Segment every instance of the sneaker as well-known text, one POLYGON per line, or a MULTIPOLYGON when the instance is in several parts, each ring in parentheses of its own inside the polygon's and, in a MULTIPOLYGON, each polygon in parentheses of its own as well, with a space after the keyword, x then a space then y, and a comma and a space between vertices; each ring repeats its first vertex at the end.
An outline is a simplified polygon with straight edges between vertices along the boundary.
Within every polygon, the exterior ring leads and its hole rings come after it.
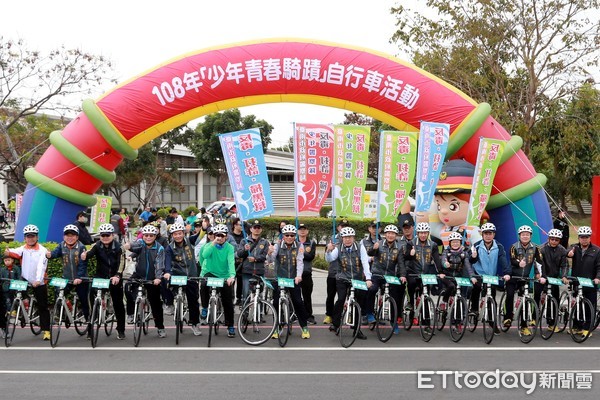
POLYGON ((495 326, 494 329, 494 335, 500 335, 501 332, 498 326, 495 326))
POLYGON ((279 335, 277 331, 275 331, 271 337, 273 339, 278 339, 279 337, 279 335))
POLYGON ((163 327, 163 329, 158 329, 158 336, 161 338, 165 338, 167 335, 166 331, 163 327))
POLYGON ((126 337, 124 330, 123 332, 117 332, 117 340, 124 340, 126 337))
POLYGON ((403 319, 402 317, 398 317, 397 319, 397 323, 399 326, 403 324, 403 319))
POLYGON ((367 317, 367 322, 368 324, 372 324, 376 322, 375 316, 371 313, 368 313, 366 317, 367 317))
POLYGON ((512 324, 512 319, 511 319, 508 318, 503 321, 503 326, 506 328, 510 328, 510 327, 512 324))
POLYGON ((531 336, 532 334, 531 330, 528 328, 526 327, 521 329, 521 334, 524 336, 531 336))
POLYGON ((413 325, 418 326, 419 324, 418 318, 414 317, 416 318, 413 318, 413 325))
POLYGON ((552 328, 553 332, 555 333, 559 333, 561 332, 561 328, 557 326, 556 326, 552 328))
POLYGON ((229 338, 234 338, 235 336, 235 329, 232 325, 231 327, 228 327, 228 334, 227 334, 229 338))
POLYGON ((400 334, 400 329, 398 324, 395 324, 394 327, 394 329, 393 333, 397 335, 400 334))
POLYGON ((338 330, 337 329, 333 324, 330 324, 328 329, 330 332, 334 332, 338 330))
POLYGON ((439 306, 440 311, 446 311, 447 305, 447 303, 445 302, 441 302, 439 306))
POLYGON ((576 328, 570 329, 572 328, 567 328, 566 331, 567 334, 581 334, 581 330, 576 328))
POLYGON ((166 305, 164 308, 164 314, 169 315, 173 315, 174 313, 174 306, 172 305, 166 305))
POLYGON ((359 330, 356 338, 362 340, 366 340, 367 338, 361 330, 359 330))
POLYGON ((191 329, 195 337, 196 336, 201 336, 202 334, 202 333, 198 325, 197 324, 193 324, 192 326, 191 324, 191 329))
POLYGON ((361 317, 361 325, 367 325, 368 323, 367 316, 365 315, 361 317))
POLYGON ((127 324, 133 324, 134 322, 134 316, 132 315, 127 315, 127 324))
POLYGON ((592 336, 592 333, 590 331, 586 330, 583 330, 580 332, 581 336, 588 337, 588 338, 592 336))
POLYGON ((86 337, 87 340, 91 340, 92 338, 92 332, 88 330, 86 337))
POLYGON ((312 316, 307 318, 307 323, 314 325, 317 323, 314 317, 312 316))
POLYGON ((432 333, 432 329, 428 326, 423 328, 424 332, 428 335, 432 333))
POLYGON ((43 340, 45 341, 49 341, 51 339, 51 335, 50 331, 43 331, 43 340))
POLYGON ((305 328, 302 328, 302 332, 301 337, 303 339, 310 339, 310 333, 307 327, 303 327, 305 328))
POLYGON ((323 324, 331 324, 332 322, 332 318, 333 317, 326 315, 323 321, 323 324))
POLYGON ((4 328, 0 328, 0 335, 2 339, 5 339, 6 337, 6 332, 4 328))
POLYGON ((10 316, 13 318, 15 318, 17 316, 17 312, 13 310, 13 311, 10 312, 10 316))

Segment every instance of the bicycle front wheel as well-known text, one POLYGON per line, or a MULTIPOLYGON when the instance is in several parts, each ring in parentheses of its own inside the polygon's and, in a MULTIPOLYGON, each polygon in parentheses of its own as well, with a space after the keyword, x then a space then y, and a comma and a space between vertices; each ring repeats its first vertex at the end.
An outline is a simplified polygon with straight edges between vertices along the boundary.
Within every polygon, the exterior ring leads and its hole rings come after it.
MULTIPOLYGON (((21 301, 17 297, 13 302, 9 313, 7 318, 7 322, 5 336, 5 345, 8 349, 12 343, 16 326, 19 320, 21 307, 20 308, 21 301)), ((4 301, 1 298, 0 301, 4 301)))
POLYGON ((449 320, 450 318, 449 326, 450 336, 453 341, 456 342, 460 341, 464 336, 466 328, 467 318, 467 300, 463 297, 456 297, 456 298, 450 309, 449 314, 449 320))
POLYGON ((406 297, 404 301, 403 314, 403 321, 402 321, 404 329, 408 331, 412 328, 414 316, 414 310, 410 304, 409 300, 406 297))
POLYGON ((342 347, 349 348, 355 341, 360 330, 361 316, 360 308, 356 300, 344 305, 344 310, 342 314, 339 329, 339 337, 342 347))
MULTIPOLYGON (((507 311, 506 306, 506 292, 504 292, 501 297, 500 301, 498 304, 498 323, 502 332, 507 332, 510 328, 510 326, 506 326, 505 327, 504 322, 507 318, 506 317, 507 311)), ((511 303, 510 307, 514 306, 511 303)))
POLYGON ((516 314, 516 318, 519 329, 518 329, 520 340, 526 344, 531 342, 537 333, 538 309, 535 301, 531 298, 526 298, 520 304, 516 314))
POLYGON ((81 337, 87 333, 87 322, 80 305, 80 299, 76 296, 74 296, 73 301, 73 309, 72 313, 74 325, 76 331, 81 337))
POLYGON ((479 312, 472 312, 472 303, 470 299, 467 303, 468 310, 467 323, 467 328, 469 332, 473 332, 475 331, 478 324, 479 316, 479 312))
POLYGON ((149 303, 146 299, 144 302, 143 313, 143 318, 142 320, 143 322, 142 326, 144 335, 147 335, 149 331, 149 322, 151 318, 150 307, 149 303))
POLYGON ((50 330, 51 334, 50 343, 53 348, 56 346, 60 335, 61 328, 63 323, 63 319, 64 307, 62 298, 58 298, 56 301, 51 318, 51 323, 50 330))
POLYGON ((388 296, 388 297, 384 299, 377 313, 376 320, 376 333, 380 341, 385 343, 390 339, 393 334, 394 329, 397 325, 397 313, 396 304, 394 299, 388 296))
POLYGON ((442 331, 446 323, 447 319, 447 310, 443 310, 439 307, 443 304, 443 299, 444 291, 442 291, 439 296, 437 300, 436 307, 436 321, 435 326, 438 331, 442 331))
POLYGON ((134 347, 138 347, 143 329, 144 321, 144 306, 141 300, 138 299, 135 304, 134 325, 134 347))
POLYGON ((253 301, 248 302, 243 308, 239 315, 237 323, 238 327, 238 331, 241 338, 246 344, 257 346, 266 342, 270 339, 277 328, 277 315, 272 304, 266 301, 259 300, 255 302, 253 301), (263 310, 267 311, 263 314, 263 310))
POLYGON ((487 297, 484 308, 482 311, 482 323, 484 342, 489 345, 493 339, 497 325, 497 306, 494 297, 487 297))
POLYGON ((280 347, 284 347, 287 343, 290 334, 290 313, 289 304, 287 298, 283 297, 279 301, 279 307, 278 330, 278 342, 280 347))
POLYGON ((175 335, 176 345, 178 345, 183 328, 182 313, 183 315, 183 305, 181 299, 182 298, 176 298, 174 303, 175 307, 174 321, 175 325, 175 335))
POLYGON ((434 303, 431 297, 427 296, 422 300, 419 308, 418 319, 420 331, 422 338, 425 342, 429 342, 433 336, 436 325, 436 310, 434 307, 434 303))
POLYGON ((96 348, 101 322, 100 313, 101 315, 102 304, 100 299, 96 298, 94 302, 90 324, 91 334, 91 342, 92 348, 96 348))
POLYGON ((559 306, 558 307, 558 317, 556 325, 558 329, 557 330, 558 333, 562 333, 566 328, 569 324, 570 316, 569 312, 570 302, 570 296, 568 291, 563 291, 560 296, 558 302, 559 306))
POLYGON ((557 325, 558 317, 558 303, 555 298, 546 296, 545 302, 541 303, 541 308, 539 324, 541 337, 545 340, 550 339, 555 331, 557 325))
POLYGON ((586 298, 582 297, 577 300, 574 308, 573 308, 569 322, 569 331, 572 339, 577 343, 583 343, 590 335, 593 324, 593 320, 594 312, 591 302, 586 298))
POLYGON ((29 303, 29 308, 28 312, 31 332, 36 336, 40 334, 42 330, 40 324, 40 316, 38 307, 36 299, 33 297, 31 297, 29 303))
POLYGON ((116 317, 114 311, 114 305, 111 297, 107 295, 105 303, 106 305, 104 312, 105 316, 104 321, 104 329, 107 336, 110 336, 112 333, 116 317))
POLYGON ((214 325, 215 327, 216 315, 216 299, 212 296, 209 301, 207 318, 208 324, 209 329, 208 327, 209 334, 208 338, 207 347, 211 347, 211 343, 213 331, 214 325))

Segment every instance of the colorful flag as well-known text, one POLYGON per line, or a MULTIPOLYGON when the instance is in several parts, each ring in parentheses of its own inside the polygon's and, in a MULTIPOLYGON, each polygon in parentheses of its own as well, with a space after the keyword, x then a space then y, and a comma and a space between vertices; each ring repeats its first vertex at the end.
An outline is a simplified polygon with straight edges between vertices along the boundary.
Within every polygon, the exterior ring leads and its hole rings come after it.
POLYGON ((334 125, 335 145, 335 171, 333 192, 334 202, 334 211, 337 216, 344 216, 348 218, 362 218, 363 213, 364 193, 367 179, 370 136, 370 126, 334 125))
POLYGON ((309 124, 299 123, 295 124, 294 141, 295 171, 295 193, 298 212, 305 211, 318 212, 329 195, 333 173, 333 167, 332 163, 334 151, 333 126, 324 124, 309 124))
POLYGON ((243 220, 262 217, 272 214, 274 210, 268 178, 260 132, 257 128, 218 135, 220 142, 234 199, 236 203, 239 217, 243 220))
POLYGON ((449 139, 449 125, 439 123, 421 122, 420 128, 418 153, 416 187, 415 212, 427 212, 432 204, 442 165, 445 157, 449 139))
POLYGON ((480 141, 473 181, 473 187, 471 192, 467 220, 467 226, 479 226, 480 220, 489 200, 495 175, 499 166, 506 143, 505 141, 496 139, 482 138, 480 141))
POLYGON ((414 180, 416 163, 417 147, 417 136, 415 132, 382 131, 380 137, 379 171, 378 176, 378 191, 379 195, 377 213, 377 220, 388 221, 395 220, 401 208, 407 200, 414 180))
POLYGON ((93 206, 91 210, 90 223, 90 232, 98 232, 98 229, 101 224, 110 223, 112 200, 112 196, 101 196, 96 196, 97 200, 96 205, 93 206))

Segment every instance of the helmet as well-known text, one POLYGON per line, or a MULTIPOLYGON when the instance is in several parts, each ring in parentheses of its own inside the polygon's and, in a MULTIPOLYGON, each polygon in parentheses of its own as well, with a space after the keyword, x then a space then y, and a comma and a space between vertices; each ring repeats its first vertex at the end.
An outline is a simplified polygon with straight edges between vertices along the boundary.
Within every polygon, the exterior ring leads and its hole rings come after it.
POLYGON ((284 234, 296 234, 297 231, 295 225, 288 224, 284 226, 283 226, 281 230, 281 233, 284 234))
POLYGON ((562 231, 561 231, 558 229, 551 229, 548 233, 548 237, 550 237, 562 239, 563 236, 562 231))
POLYGON ((219 224, 214 227, 213 228, 213 232, 215 235, 222 234, 226 234, 228 233, 228 229, 226 225, 220 224, 219 224))
POLYGON ((490 231, 495 232, 496 230, 496 228, 494 224, 492 223, 485 223, 480 227, 481 232, 490 231))
POLYGON ((141 230, 142 234, 148 234, 157 235, 158 233, 158 229, 154 226, 150 224, 146 224, 141 230))
POLYGON ((39 229, 36 225, 30 224, 28 225, 26 225, 23 229, 23 233, 24 235, 31 234, 39 234, 39 229))
POLYGON ((449 234, 448 240, 449 242, 454 240, 458 240, 462 241, 463 238, 461 234, 457 232, 453 232, 449 234))
POLYGON ((416 232, 430 232, 430 227, 429 223, 425 222, 418 222, 416 226, 416 232))
POLYGON ((524 225, 518 228, 518 234, 520 234, 524 232, 527 232, 531 234, 533 233, 533 231, 531 227, 527 225, 524 225))
POLYGON ((72 232, 78 235, 79 235, 79 231, 78 227, 72 224, 71 224, 64 226, 63 233, 66 234, 72 232))
POLYGON ((114 228, 112 224, 103 224, 99 226, 98 231, 101 234, 112 233, 110 234, 114 233, 114 228))
POLYGON ((399 234, 399 230, 397 226, 392 224, 388 225, 384 228, 384 233, 391 232, 395 232, 393 233, 399 234))
POLYGON ((345 227, 341 229, 340 234, 341 237, 346 237, 355 236, 355 231, 353 228, 349 227, 345 227))
POLYGON ((184 231, 185 229, 185 227, 180 223, 175 223, 171 225, 169 229, 169 233, 171 233, 171 234, 177 231, 184 231))
POLYGON ((578 236, 588 236, 592 234, 592 231, 590 227, 588 226, 580 226, 577 232, 578 234, 578 236))

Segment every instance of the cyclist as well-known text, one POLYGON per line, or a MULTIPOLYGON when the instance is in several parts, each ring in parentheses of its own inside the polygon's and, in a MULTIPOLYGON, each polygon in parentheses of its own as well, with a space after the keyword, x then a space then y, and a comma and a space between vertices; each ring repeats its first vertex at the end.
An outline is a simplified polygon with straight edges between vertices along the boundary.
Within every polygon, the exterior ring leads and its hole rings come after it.
POLYGON ((242 260, 242 275, 243 291, 242 296, 245 301, 249 294, 249 282, 253 275, 264 276, 265 272, 265 263, 270 245, 267 239, 262 237, 262 225, 258 220, 254 220, 251 226, 251 235, 242 240, 237 248, 236 256, 242 260))
MULTIPOLYGON (((592 279, 595 285, 600 285, 600 247, 591 243, 591 238, 592 231, 589 226, 581 226, 578 230, 578 242, 572 246, 567 254, 568 257, 572 259, 572 275, 574 276, 592 279)), ((583 296, 590 300, 592 304, 592 310, 596 310, 597 304, 597 299, 596 288, 583 287, 583 296)), ((586 326, 577 326, 572 329, 583 330, 582 334, 587 335, 590 328, 590 324, 592 316, 586 314, 586 326)), ((567 282, 566 278, 562 279, 567 282)))
MULTIPOLYGON (((135 279, 152 280, 152 284, 145 284, 148 300, 150 304, 155 325, 157 329, 157 333, 160 338, 165 338, 166 334, 161 298, 161 291, 160 287, 162 278, 169 279, 170 275, 165 272, 165 250, 163 246, 156 241, 158 233, 158 229, 150 223, 142 228, 143 238, 132 243, 126 243, 123 247, 136 255, 135 269, 131 277, 135 279)), ((135 294, 136 288, 131 285, 131 291, 135 294)))
MULTIPOLYGON (((420 277, 411 276, 409 275, 436 274, 441 270, 441 262, 438 245, 430 239, 430 225, 426 222, 419 222, 416 226, 417 237, 409 241, 399 242, 403 244, 404 260, 407 272, 407 285, 409 300, 408 306, 410 310, 414 309, 414 298, 417 287, 421 287, 422 283, 420 277)), ((401 295, 399 309, 402 307, 404 300, 404 293, 402 290, 401 295)), ((403 322, 400 319, 399 323, 403 322)))
MULTIPOLYGON (((366 315, 368 323, 375 323, 374 308, 375 297, 380 288, 385 285, 385 280, 384 275, 390 275, 399 277, 403 284, 406 282, 406 270, 404 262, 404 255, 397 239, 399 232, 397 225, 389 224, 384 229, 384 239, 378 241, 374 243, 371 249, 367 251, 368 255, 373 257, 373 264, 371 270, 372 274, 380 275, 372 277, 372 284, 367 293, 366 315)), ((391 296, 398 306, 400 304, 401 298, 400 294, 402 285, 390 285, 389 291, 391 296)), ((398 325, 394 328, 397 332, 398 325)))
POLYGON ((450 280, 446 276, 471 278, 473 285, 478 281, 473 277, 474 273, 473 269, 469 260, 471 256, 470 252, 463 245, 463 236, 457 232, 451 232, 448 237, 449 245, 443 250, 442 257, 442 268, 439 275, 441 283, 444 288, 443 301, 440 305, 441 311, 445 310, 448 299, 456 293, 456 283, 450 280))
POLYGON ((46 272, 48 259, 46 257, 47 249, 38 243, 39 228, 35 225, 30 224, 23 227, 23 233, 25 240, 25 244, 17 248, 6 248, 4 254, 16 259, 20 259, 22 278, 26 280, 32 285, 34 295, 38 303, 38 308, 40 315, 40 326, 43 332, 43 340, 50 341, 50 314, 48 308, 48 296, 44 278, 46 272))
POLYGON ((10 310, 14 297, 9 289, 10 285, 10 280, 17 280, 21 278, 21 268, 17 266, 14 259, 8 255, 3 255, 3 265, 0 266, 0 278, 6 279, 7 281, 0 282, 0 331, 2 338, 4 338, 6 326, 6 314, 7 310, 10 310))
MULTIPOLYGON (((244 237, 243 227, 242 222, 238 217, 234 217, 231 221, 232 228, 228 238, 228 241, 237 249, 239 245, 242 241, 244 237)), ((235 305, 242 305, 242 291, 243 287, 242 278, 242 260, 236 257, 235 263, 236 269, 236 277, 235 292, 236 298, 235 305)))
MULTIPOLYGON (((326 309, 325 317, 323 323, 326 324, 332 324, 333 320, 332 317, 334 314, 334 304, 337 291, 336 284, 337 286, 336 276, 339 269, 339 263, 338 259, 331 261, 328 260, 328 274, 326 280, 326 290, 327 294, 325 303, 326 309)), ((336 228, 338 233, 334 239, 337 244, 340 240, 340 231, 344 228, 349 226, 347 220, 343 218, 336 228)))
MULTIPOLYGON (((196 261, 194 253, 194 245, 190 243, 190 239, 185 237, 185 225, 176 222, 170 226, 169 231, 172 239, 166 250, 166 270, 171 274, 177 276, 197 277, 199 275, 196 261)), ((190 322, 192 331, 195 336, 200 336, 201 332, 199 326, 199 307, 198 303, 199 295, 199 289, 197 281, 188 280, 185 290, 189 311, 190 322)))
POLYGON ((317 324, 313 314, 312 299, 313 286, 312 271, 312 262, 315 258, 317 245, 316 241, 308 238, 309 230, 305 224, 300 223, 298 227, 298 241, 304 248, 304 256, 303 261, 304 267, 302 275, 302 279, 301 288, 303 301, 307 314, 307 322, 310 324, 317 324))
MULTIPOLYGON (((480 229, 482 236, 482 240, 476 242, 473 246, 475 250, 471 254, 470 262, 476 274, 483 275, 502 276, 504 280, 510 279, 511 268, 507 261, 506 252, 504 246, 495 240, 496 228, 493 223, 484 223, 480 229)), ((478 314, 478 309, 482 287, 482 283, 478 281, 474 285, 471 294, 471 308, 470 313, 478 314)), ((496 293, 496 288, 492 285, 492 295, 495 299, 496 293)), ((499 333, 499 327, 494 328, 495 333, 499 333)))
MULTIPOLYGON (((63 272, 63 278, 73 282, 65 287, 65 295, 69 293, 74 287, 81 303, 81 307, 85 320, 89 320, 89 302, 88 298, 89 292, 89 282, 85 282, 81 279, 88 276, 87 263, 82 255, 86 250, 85 245, 79 241, 79 228, 73 224, 69 224, 64 227, 63 232, 63 241, 52 251, 47 251, 47 259, 62 258, 63 272)), ((91 340, 91 329, 88 329, 87 337, 91 340)))
POLYGON ((123 248, 118 240, 115 240, 114 231, 114 226, 111 224, 101 224, 98 229, 100 236, 100 240, 94 244, 89 251, 82 253, 82 259, 87 260, 91 257, 96 257, 96 267, 95 278, 110 279, 109 291, 113 304, 114 311, 117 321, 117 340, 125 340, 125 311, 123 299, 124 295, 122 277, 124 266, 123 248))
MULTIPOLYGON (((302 301, 300 285, 302 281, 302 277, 304 266, 303 262, 304 254, 304 247, 296 241, 296 235, 297 231, 294 225, 288 224, 281 227, 282 241, 275 244, 273 252, 268 257, 274 260, 275 268, 275 273, 278 278, 283 278, 294 279, 294 288, 289 288, 289 294, 302 331, 302 338, 307 339, 311 337, 307 327, 307 315, 306 310, 302 301)), ((278 283, 274 280, 273 301, 276 310, 278 310, 279 294, 278 283)), ((277 338, 277 331, 273 338, 277 338)))
MULTIPOLYGON (((540 252, 542 260, 542 277, 546 278, 550 277, 559 279, 568 275, 567 251, 560 243, 563 237, 563 233, 558 229, 551 229, 548 233, 548 241, 540 247, 540 252)), ((558 285, 551 285, 552 296, 558 301, 560 293, 558 285)), ((550 320, 548 322, 550 328, 554 325, 554 321, 550 320)), ((561 328, 554 327, 554 332, 559 332, 561 328)), ((545 291, 547 289, 544 284, 541 289, 545 291)))
MULTIPOLYGON (((517 231, 519 239, 516 243, 511 246, 510 253, 510 260, 512 268, 511 273, 512 276, 519 276, 528 278, 534 268, 534 275, 538 277, 542 270, 538 271, 537 263, 541 266, 541 256, 538 247, 530 241, 533 231, 531 227, 527 225, 522 225, 517 231)), ((523 286, 526 282, 520 282, 510 279, 506 281, 506 297, 505 304, 506 310, 505 319, 502 324, 508 328, 512 324, 512 320, 514 313, 513 306, 515 290, 519 287, 523 286)), ((541 297, 541 293, 539 289, 534 291, 534 299, 538 305, 541 297)), ((523 327, 523 335, 530 335, 531 333, 527 327, 523 327)))
MULTIPOLYGON (((224 224, 219 224, 212 228, 215 237, 213 241, 204 245, 201 250, 202 264, 201 277, 214 277, 226 279, 227 287, 220 289, 221 298, 224 310, 225 324, 228 328, 228 337, 232 338, 235 337, 235 330, 233 324, 234 313, 233 298, 233 294, 231 287, 235 281, 235 250, 233 245, 225 240, 227 239, 228 228, 224 224)), ((202 304, 208 304, 209 300, 209 294, 206 288, 206 282, 202 282, 202 288, 201 292, 202 300, 202 304)))
MULTIPOLYGON (((340 235, 342 239, 342 243, 335 245, 331 242, 327 245, 325 256, 326 261, 330 262, 338 260, 339 266, 336 276, 336 284, 337 300, 334 307, 334 312, 332 324, 329 330, 337 332, 340 324, 342 311, 346 298, 347 292, 351 285, 348 281, 352 279, 359 280, 365 279, 369 289, 372 285, 372 278, 366 250, 360 243, 355 241, 355 230, 350 227, 345 227, 340 230, 340 235)), ((356 298, 361 308, 364 308, 366 296, 361 290, 356 290, 356 298)), ((360 329, 356 337, 365 341, 366 337, 360 329)))

